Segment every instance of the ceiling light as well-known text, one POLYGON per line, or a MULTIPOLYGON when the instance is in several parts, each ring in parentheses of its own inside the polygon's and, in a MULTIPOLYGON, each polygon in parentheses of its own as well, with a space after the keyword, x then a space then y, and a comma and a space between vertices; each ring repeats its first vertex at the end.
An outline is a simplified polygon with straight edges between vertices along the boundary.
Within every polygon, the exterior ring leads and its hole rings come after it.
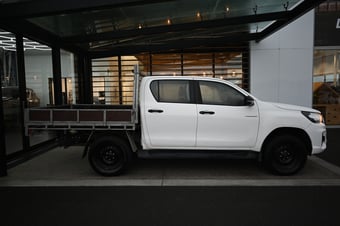
POLYGON ((172 22, 170 18, 167 19, 167 24, 170 25, 172 24, 172 22))
POLYGON ((202 13, 198 12, 197 11, 196 16, 198 19, 201 19, 201 14, 202 13))
MULTIPOLYGON (((0 32, 0 48, 3 48, 4 50, 11 51, 16 51, 16 40, 13 34, 9 32, 0 32)), ((46 51, 51 50, 51 48, 47 46, 34 41, 30 41, 29 39, 25 38, 23 38, 23 41, 24 51, 27 50, 33 49, 36 50, 41 50, 46 51)))

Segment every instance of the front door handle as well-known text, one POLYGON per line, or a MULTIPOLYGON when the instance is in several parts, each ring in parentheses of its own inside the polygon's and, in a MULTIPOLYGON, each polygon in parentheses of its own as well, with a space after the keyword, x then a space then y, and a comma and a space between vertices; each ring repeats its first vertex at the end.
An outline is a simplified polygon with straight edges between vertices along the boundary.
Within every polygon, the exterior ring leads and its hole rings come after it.
POLYGON ((163 110, 159 109, 149 109, 148 112, 151 113, 163 113, 163 110))
POLYGON ((212 111, 201 111, 198 113, 202 114, 206 114, 213 115, 216 113, 212 111))

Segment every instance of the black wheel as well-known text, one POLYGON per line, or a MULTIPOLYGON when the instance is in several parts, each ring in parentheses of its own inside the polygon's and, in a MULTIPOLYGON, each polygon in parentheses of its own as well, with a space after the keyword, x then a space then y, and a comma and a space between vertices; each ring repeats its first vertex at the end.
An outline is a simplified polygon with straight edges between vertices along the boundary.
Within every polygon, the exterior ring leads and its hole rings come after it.
POLYGON ((302 169, 305 164, 307 157, 307 149, 305 144, 301 140, 296 137, 289 135, 280 135, 282 136, 277 136, 272 139, 266 146, 264 152, 264 163, 267 168, 273 172, 280 175, 291 175, 297 173, 301 169, 302 169))
POLYGON ((120 175, 126 168, 131 158, 131 150, 123 139, 116 137, 102 137, 97 140, 91 145, 88 157, 90 164, 95 171, 100 174, 106 176, 111 176, 120 175))

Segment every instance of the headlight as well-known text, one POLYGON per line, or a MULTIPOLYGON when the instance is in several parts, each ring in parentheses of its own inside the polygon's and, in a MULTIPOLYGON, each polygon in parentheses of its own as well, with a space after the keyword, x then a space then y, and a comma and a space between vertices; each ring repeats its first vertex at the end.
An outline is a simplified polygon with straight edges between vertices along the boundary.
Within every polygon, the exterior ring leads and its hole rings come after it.
POLYGON ((324 119, 322 115, 323 114, 312 112, 310 112, 302 111, 302 114, 312 122, 315 123, 324 123, 324 119))

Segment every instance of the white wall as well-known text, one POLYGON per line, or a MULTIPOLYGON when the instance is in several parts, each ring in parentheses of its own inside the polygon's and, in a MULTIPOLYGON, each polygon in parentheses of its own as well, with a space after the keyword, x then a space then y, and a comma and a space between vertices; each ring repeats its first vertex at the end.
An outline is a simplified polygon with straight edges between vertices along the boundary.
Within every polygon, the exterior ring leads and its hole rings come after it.
POLYGON ((251 93, 260 99, 269 101, 300 105, 312 107, 312 86, 313 64, 314 32, 314 10, 295 21, 258 43, 251 42, 250 53, 250 89, 251 93))

